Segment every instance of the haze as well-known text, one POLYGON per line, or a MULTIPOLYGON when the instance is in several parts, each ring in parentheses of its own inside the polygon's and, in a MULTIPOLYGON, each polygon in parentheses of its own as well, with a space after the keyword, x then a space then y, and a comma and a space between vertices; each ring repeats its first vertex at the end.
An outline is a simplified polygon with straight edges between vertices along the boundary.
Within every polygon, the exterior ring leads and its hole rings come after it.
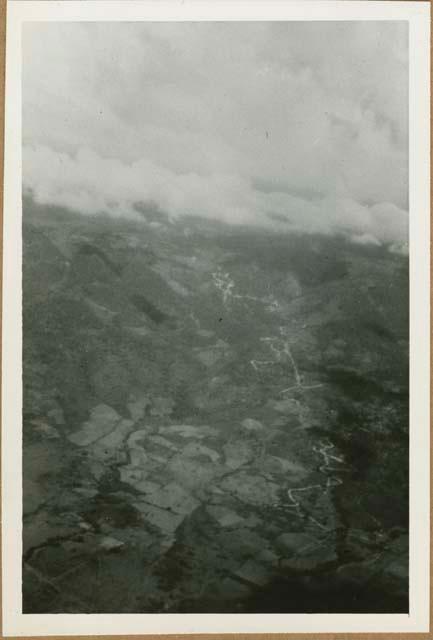
POLYGON ((294 22, 274 23, 27 23, 23 36, 23 184, 40 203, 58 204, 87 214, 102 211, 121 216, 135 215, 135 203, 152 201, 171 216, 197 215, 222 221, 326 233, 344 232, 360 243, 406 242, 408 221, 408 57, 407 24, 402 22, 294 22))

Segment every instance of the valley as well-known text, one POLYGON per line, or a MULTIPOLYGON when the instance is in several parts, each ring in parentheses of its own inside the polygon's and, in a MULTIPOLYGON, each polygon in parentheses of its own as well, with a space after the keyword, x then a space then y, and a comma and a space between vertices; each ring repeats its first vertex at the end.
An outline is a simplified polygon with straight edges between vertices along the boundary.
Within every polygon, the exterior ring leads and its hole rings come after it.
POLYGON ((408 258, 384 247, 355 245, 343 236, 284 234, 261 229, 236 227, 192 217, 172 221, 143 207, 137 220, 81 215, 60 208, 38 205, 26 194, 23 217, 23 469, 23 597, 25 613, 261 613, 354 612, 403 613, 408 611, 408 258))

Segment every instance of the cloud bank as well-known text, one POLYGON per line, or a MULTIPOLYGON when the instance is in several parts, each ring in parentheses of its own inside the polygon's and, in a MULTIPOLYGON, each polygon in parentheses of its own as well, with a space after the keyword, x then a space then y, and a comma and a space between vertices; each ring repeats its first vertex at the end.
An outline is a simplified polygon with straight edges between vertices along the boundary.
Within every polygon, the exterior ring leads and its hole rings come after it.
POLYGON ((408 71, 407 26, 401 22, 280 23, 33 23, 25 25, 23 37, 23 183, 41 203, 59 204, 87 213, 106 211, 114 215, 134 215, 134 203, 148 200, 156 203, 171 216, 198 215, 237 224, 278 225, 297 230, 347 233, 361 242, 404 242, 407 238, 408 216, 408 71))

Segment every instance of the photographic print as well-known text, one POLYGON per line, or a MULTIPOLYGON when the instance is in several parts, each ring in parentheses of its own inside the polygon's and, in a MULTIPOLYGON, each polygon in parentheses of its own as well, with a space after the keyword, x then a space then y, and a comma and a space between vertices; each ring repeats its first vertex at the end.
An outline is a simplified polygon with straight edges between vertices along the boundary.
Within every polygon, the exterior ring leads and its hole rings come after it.
POLYGON ((410 308, 409 193, 409 22, 405 20, 246 20, 238 21, 23 21, 21 33, 22 69, 22 220, 22 614, 409 614, 409 316, 410 308))

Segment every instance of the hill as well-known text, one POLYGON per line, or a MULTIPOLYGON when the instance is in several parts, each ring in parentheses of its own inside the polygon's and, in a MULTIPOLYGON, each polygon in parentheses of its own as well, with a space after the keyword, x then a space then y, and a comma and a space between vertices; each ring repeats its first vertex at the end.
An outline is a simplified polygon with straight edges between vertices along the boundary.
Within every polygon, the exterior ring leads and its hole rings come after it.
POLYGON ((275 233, 191 218, 172 221, 150 207, 139 206, 140 220, 90 216, 36 204, 26 195, 23 218, 24 511, 23 608, 26 613, 105 612, 408 612, 408 259, 383 247, 355 245, 343 237, 275 233))

